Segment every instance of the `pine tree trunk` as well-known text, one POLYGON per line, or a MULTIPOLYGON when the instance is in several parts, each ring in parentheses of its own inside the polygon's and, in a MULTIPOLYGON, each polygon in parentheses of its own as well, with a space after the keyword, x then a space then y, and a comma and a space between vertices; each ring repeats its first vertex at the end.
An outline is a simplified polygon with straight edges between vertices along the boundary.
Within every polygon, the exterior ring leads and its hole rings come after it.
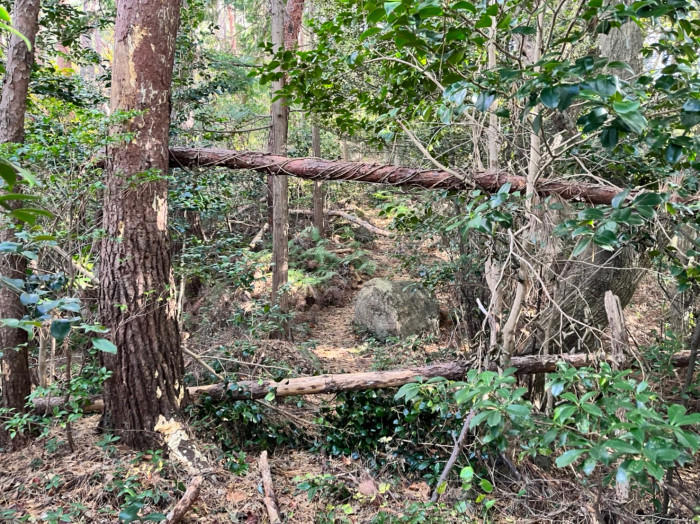
POLYGON ((118 349, 115 355, 102 353, 102 363, 113 374, 105 383, 105 410, 102 425, 120 437, 129 446, 144 449, 160 443, 154 428, 161 415, 167 420, 178 418, 186 394, 183 382, 184 367, 175 312, 175 290, 168 243, 167 218, 167 182, 170 91, 176 36, 179 20, 179 0, 118 0, 117 8, 111 99, 112 112, 137 110, 143 112, 120 125, 114 132, 134 134, 132 140, 112 145, 108 151, 104 213, 105 237, 101 246, 99 311, 102 322, 111 330, 110 335, 118 349))
MULTIPOLYGON (((5 74, 0 97, 0 143, 14 142, 18 143, 23 142, 26 104, 30 75, 33 62, 33 49, 29 49, 24 41, 14 34, 10 39, 5 58, 5 74)), ((0 363, 2 374, 2 401, 1 406, 23 412, 26 399, 31 391, 31 385, 28 362, 27 333, 21 329, 0 327, 0 352, 2 356, 0 363)), ((33 46, 38 28, 39 0, 16 0, 13 8, 12 17, 14 27, 26 37, 33 46)), ((15 292, 0 284, 0 318, 22 318, 25 312, 15 292)), ((24 279, 28 262, 23 256, 10 254, 0 256, 0 275, 13 279, 24 279)), ((0 447, 9 448, 21 446, 27 435, 18 435, 11 441, 0 423, 0 447)), ((0 217, 0 242, 14 241, 14 229, 0 217)))

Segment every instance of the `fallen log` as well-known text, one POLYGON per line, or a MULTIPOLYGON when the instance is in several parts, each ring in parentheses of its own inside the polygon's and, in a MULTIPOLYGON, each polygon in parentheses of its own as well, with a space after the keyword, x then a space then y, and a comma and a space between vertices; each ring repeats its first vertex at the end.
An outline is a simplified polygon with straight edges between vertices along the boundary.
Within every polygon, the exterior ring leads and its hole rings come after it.
MULTIPOLYGON (((323 213, 329 216, 335 216, 340 217, 348 221, 356 224, 364 228, 368 231, 377 235, 391 237, 392 233, 376 226, 367 221, 363 220, 356 216, 346 212, 338 210, 328 210, 323 213)), ((289 209, 290 214, 313 216, 313 211, 300 209, 289 209)))
MULTIPOLYGON (((194 403, 205 397, 210 397, 216 400, 243 400, 264 398, 269 392, 274 391, 276 397, 280 397, 399 387, 407 383, 422 379, 441 377, 452 380, 461 380, 472 367, 472 362, 467 360, 446 362, 397 370, 340 374, 331 374, 284 379, 280 381, 266 380, 250 380, 228 383, 217 383, 208 385, 189 387, 188 392, 194 403)), ((601 360, 593 355, 580 353, 576 354, 516 356, 511 359, 511 366, 516 368, 516 374, 526 374, 543 373, 555 371, 559 362, 564 362, 574 367, 594 366, 601 360)), ((35 409, 49 409, 63 405, 63 397, 33 398, 35 409)), ((675 368, 688 366, 690 351, 683 351, 672 356, 671 363, 675 368)), ((103 406, 101 399, 96 399, 83 408, 84 412, 100 412, 103 406)), ((491 369, 496 370, 495 364, 491 369)))
MULTIPOLYGON (((291 158, 277 155, 221 149, 172 147, 170 151, 170 167, 225 167, 231 169, 250 169, 269 174, 289 175, 318 181, 327 180, 353 181, 401 186, 411 186, 432 189, 442 189, 465 190, 477 187, 489 192, 498 191, 504 184, 509 183, 511 192, 519 191, 524 192, 526 188, 526 178, 504 172, 484 171, 474 171, 459 177, 445 171, 420 169, 367 163, 325 160, 313 157, 303 158, 291 158)), ((566 200, 579 200, 594 204, 609 204, 620 191, 617 187, 548 180, 542 180, 537 183, 536 190, 541 196, 556 195, 566 200)))

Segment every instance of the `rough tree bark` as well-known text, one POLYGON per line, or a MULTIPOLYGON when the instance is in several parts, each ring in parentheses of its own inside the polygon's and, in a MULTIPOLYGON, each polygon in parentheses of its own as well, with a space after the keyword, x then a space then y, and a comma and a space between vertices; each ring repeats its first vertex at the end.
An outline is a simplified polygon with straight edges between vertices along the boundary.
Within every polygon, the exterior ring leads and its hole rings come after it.
MULTIPOLYGON (((313 223, 319 234, 322 238, 325 237, 326 229, 324 210, 325 193, 322 181, 313 181, 313 223)), ((321 153, 320 129, 317 125, 313 125, 312 130, 312 155, 317 158, 320 158, 321 153)))
MULTIPOLYGON (((550 307, 543 315, 544 334, 559 351, 569 351, 579 349, 590 344, 594 333, 584 326, 565 317, 561 312, 597 330, 605 328, 608 324, 608 317, 605 308, 604 294, 609 290, 618 297, 622 309, 629 303, 649 262, 648 257, 629 246, 615 252, 606 251, 591 243, 581 255, 565 264, 557 279, 557 286, 553 295, 560 307, 550 307)), ((642 30, 633 22, 628 22, 600 37, 598 44, 601 55, 610 59, 623 61, 629 64, 632 70, 617 72, 626 80, 631 80, 642 71, 643 64, 641 52, 644 40, 642 30)), ((545 340, 544 347, 549 348, 550 344, 545 340)))
MULTIPOLYGON (((273 272, 272 279, 272 302, 277 303, 283 312, 288 310, 288 298, 286 293, 280 293, 280 288, 286 285, 288 276, 288 180, 286 176, 273 177, 268 175, 268 185, 272 207, 272 234, 273 238, 272 253, 273 272)), ((273 100, 271 104, 271 123, 268 146, 268 151, 273 154, 285 155, 287 146, 288 120, 289 111, 286 100, 282 97, 275 98, 277 92, 285 87, 285 77, 282 73, 279 78, 272 82, 271 93, 273 100)), ((271 0, 271 36, 273 48, 276 53, 285 47, 285 11, 284 0, 271 0)))
MULTIPOLYGON (((504 184, 509 183, 511 192, 525 192, 526 178, 505 172, 473 171, 460 178, 444 171, 345 161, 335 161, 313 158, 293 158, 262 153, 220 149, 172 147, 170 151, 171 160, 184 167, 226 167, 230 169, 247 169, 272 174, 289 175, 312 180, 325 180, 350 181, 432 189, 465 190, 477 187, 489 192, 498 191, 504 184)), ((604 186, 582 183, 539 180, 536 185, 536 190, 541 196, 556 195, 566 200, 587 202, 593 204, 610 204, 612 200, 621 190, 613 186, 604 186)))
MULTIPOLYGON (((5 58, 5 75, 0 96, 0 143, 14 142, 19 143, 23 142, 26 105, 30 74, 33 62, 33 48, 38 27, 38 18, 40 7, 40 0, 15 0, 12 12, 12 21, 15 28, 27 38, 32 45, 32 49, 28 48, 24 40, 15 35, 11 36, 5 58)), ((0 326, 0 352, 3 356, 0 365, 2 373, 2 407, 10 408, 22 413, 27 397, 31 391, 31 385, 28 362, 27 334, 24 330, 0 326)), ((0 284, 0 318, 23 318, 24 309, 15 292, 0 284)), ((0 275, 13 279, 24 279, 28 262, 22 255, 6 254, 0 257, 0 275)), ((18 435, 11 441, 0 423, 0 447, 8 448, 21 446, 27 435, 18 435)), ((14 240, 14 229, 0 217, 0 242, 10 241, 14 240)))
POLYGON ((111 111, 141 111, 140 115, 130 119, 115 129, 115 133, 132 133, 131 140, 115 144, 108 149, 103 219, 105 232, 101 249, 99 311, 101 320, 111 331, 111 336, 118 349, 116 354, 101 354, 102 363, 113 374, 105 383, 104 393, 105 407, 102 425, 119 436, 125 444, 138 448, 152 447, 162 442, 155 430, 156 424, 178 420, 186 394, 183 382, 184 368, 175 309, 175 290, 168 244, 167 217, 167 181, 163 176, 168 170, 168 140, 170 105, 170 88, 180 4, 179 0, 118 0, 115 26, 111 97, 111 111))

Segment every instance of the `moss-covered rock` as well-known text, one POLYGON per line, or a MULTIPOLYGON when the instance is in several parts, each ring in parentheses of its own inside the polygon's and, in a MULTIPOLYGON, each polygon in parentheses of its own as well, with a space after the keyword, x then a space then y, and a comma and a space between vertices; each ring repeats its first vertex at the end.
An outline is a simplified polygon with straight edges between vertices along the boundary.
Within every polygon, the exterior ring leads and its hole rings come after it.
POLYGON ((367 282, 360 291, 357 297, 354 310, 354 322, 358 328, 382 339, 391 336, 405 337, 411 335, 429 332, 437 332, 439 325, 439 307, 435 298, 417 282, 407 281, 393 281, 379 278, 375 278, 367 282))

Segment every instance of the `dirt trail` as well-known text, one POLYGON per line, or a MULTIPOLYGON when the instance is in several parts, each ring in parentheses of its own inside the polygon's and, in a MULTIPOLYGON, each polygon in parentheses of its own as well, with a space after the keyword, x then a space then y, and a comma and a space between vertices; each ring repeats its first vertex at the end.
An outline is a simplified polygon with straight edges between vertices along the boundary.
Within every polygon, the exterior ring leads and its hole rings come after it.
MULTIPOLYGON (((357 339, 353 326, 354 306, 356 296, 360 289, 360 284, 346 299, 345 305, 338 307, 324 307, 317 314, 308 339, 318 341, 314 351, 323 364, 325 370, 329 372, 354 372, 370 370, 373 363, 373 356, 366 353, 366 345, 357 339)), ((390 278, 408 278, 408 275, 402 272, 397 261, 392 255, 395 250, 397 240, 392 237, 377 236, 370 247, 365 249, 369 258, 376 264, 376 270, 372 276, 363 278, 363 282, 375 277, 390 278)), ((392 220, 369 215, 371 212, 364 211, 373 225, 386 229, 392 220)))

